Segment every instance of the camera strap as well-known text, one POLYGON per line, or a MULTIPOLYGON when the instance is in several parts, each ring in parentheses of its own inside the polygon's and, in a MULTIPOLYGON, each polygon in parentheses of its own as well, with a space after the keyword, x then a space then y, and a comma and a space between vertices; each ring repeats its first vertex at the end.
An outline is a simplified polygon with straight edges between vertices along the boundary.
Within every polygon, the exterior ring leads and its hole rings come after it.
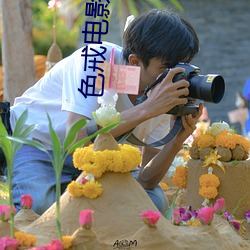
POLYGON ((167 135, 163 138, 162 139, 152 143, 148 144, 142 141, 135 136, 132 132, 132 130, 126 133, 117 139, 117 142, 120 143, 124 142, 125 140, 130 143, 137 146, 157 147, 158 147, 166 144, 174 138, 182 127, 182 122, 181 117, 178 116, 175 122, 173 127, 167 135))

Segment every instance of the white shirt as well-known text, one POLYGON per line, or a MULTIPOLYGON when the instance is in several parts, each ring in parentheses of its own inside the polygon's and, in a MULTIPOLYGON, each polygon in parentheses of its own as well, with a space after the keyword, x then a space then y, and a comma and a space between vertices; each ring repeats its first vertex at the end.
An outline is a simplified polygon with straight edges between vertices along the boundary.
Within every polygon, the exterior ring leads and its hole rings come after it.
MULTIPOLYGON (((25 110, 28 109, 28 118, 25 125, 38 124, 37 129, 32 133, 32 138, 40 141, 45 144, 51 150, 51 143, 47 115, 48 114, 52 121, 53 127, 62 143, 65 137, 68 112, 73 112, 87 117, 92 119, 92 112, 99 108, 97 100, 97 96, 89 96, 85 98, 82 93, 78 90, 81 86, 81 80, 86 78, 86 76, 95 76, 96 72, 89 68, 84 69, 86 57, 81 56, 83 48, 80 48, 71 55, 65 58, 59 62, 49 71, 33 86, 24 92, 22 96, 15 98, 14 104, 11 108, 11 121, 12 129, 15 125, 16 121, 25 110)), ((169 115, 163 115, 156 118, 148 120, 135 129, 136 136, 147 143, 153 142, 162 138, 169 132, 169 115)), ((111 49, 115 46, 115 64, 124 64, 122 53, 122 47, 106 42, 96 45, 90 44, 88 49, 93 48, 100 52, 100 46, 106 47, 105 59, 109 61, 111 49)), ((128 109, 133 106, 126 94, 119 94, 117 105, 116 107, 118 112, 128 109)), ((87 65, 91 65, 90 60, 93 60, 93 57, 87 59, 87 65)), ((96 60, 103 60, 102 56, 95 56, 96 60)))

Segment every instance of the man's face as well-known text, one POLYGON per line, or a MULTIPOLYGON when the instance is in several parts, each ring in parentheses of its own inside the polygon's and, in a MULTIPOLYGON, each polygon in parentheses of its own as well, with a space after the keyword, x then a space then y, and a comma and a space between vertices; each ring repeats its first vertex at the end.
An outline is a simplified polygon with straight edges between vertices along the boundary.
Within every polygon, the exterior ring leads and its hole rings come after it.
POLYGON ((140 63, 141 68, 140 81, 140 89, 141 91, 145 89, 146 87, 147 86, 154 82, 158 76, 166 70, 166 66, 163 63, 161 59, 157 58, 152 58, 149 62, 149 64, 146 70, 142 63, 140 63))

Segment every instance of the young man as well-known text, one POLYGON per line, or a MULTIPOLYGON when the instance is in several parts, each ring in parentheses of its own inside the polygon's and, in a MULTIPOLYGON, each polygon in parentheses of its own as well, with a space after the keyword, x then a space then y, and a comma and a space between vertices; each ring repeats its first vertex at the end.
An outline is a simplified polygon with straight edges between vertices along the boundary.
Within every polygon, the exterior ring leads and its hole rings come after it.
MULTIPOLYGON (((152 10, 134 19, 129 25, 124 33, 123 48, 111 43, 105 43, 100 45, 106 47, 105 58, 109 61, 112 48, 115 48, 115 64, 124 64, 141 67, 139 91, 138 96, 142 94, 145 88, 153 82, 162 73, 169 67, 169 72, 162 82, 155 86, 151 91, 147 100, 137 106, 133 105, 136 95, 119 94, 118 102, 116 108, 121 114, 121 120, 127 121, 111 131, 115 138, 133 129, 136 135, 147 144, 159 140, 169 132, 170 124, 176 117, 165 114, 177 105, 187 104, 187 98, 182 97, 189 94, 188 88, 189 84, 185 79, 173 83, 173 78, 176 74, 184 71, 184 69, 173 67, 179 62, 190 62, 199 50, 199 42, 195 31, 188 22, 178 16, 167 11, 157 10, 152 10)), ((79 90, 81 86, 81 80, 89 76, 95 76, 93 69, 87 68, 85 64, 91 65, 92 57, 86 61, 86 57, 81 56, 85 48, 81 48, 68 57, 59 62, 38 82, 21 96, 15 99, 15 103, 11 109, 11 123, 13 128, 16 120, 27 107, 29 112, 27 125, 38 123, 38 128, 32 135, 32 139, 40 141, 50 149, 51 144, 46 110, 52 119, 54 129, 62 141, 69 128, 80 118, 92 119, 92 112, 99 108, 96 95, 85 98, 79 90)), ((34 198, 33 210, 40 214, 44 212, 55 200, 55 178, 52 166, 47 156, 36 148, 25 145, 18 151, 15 160, 13 174, 13 196, 16 207, 20 210, 20 197, 24 194, 29 194, 34 198)), ((201 114, 203 105, 200 103, 198 115, 194 116, 190 115, 181 116, 183 127, 174 138, 160 149, 148 147, 143 148, 143 160, 138 172, 133 173, 140 183, 145 189, 160 211, 165 212, 168 205, 164 193, 159 187, 159 183, 170 166, 175 156, 182 147, 183 142, 195 131, 197 121, 201 114)), ((71 155, 66 160, 62 175, 62 191, 66 188, 68 183, 79 175, 79 171, 73 167, 71 155)), ((87 136, 86 127, 77 134, 79 139, 87 136)), ((88 52, 99 48, 100 44, 88 46, 88 52)), ((100 54, 95 60, 104 60, 100 54)))

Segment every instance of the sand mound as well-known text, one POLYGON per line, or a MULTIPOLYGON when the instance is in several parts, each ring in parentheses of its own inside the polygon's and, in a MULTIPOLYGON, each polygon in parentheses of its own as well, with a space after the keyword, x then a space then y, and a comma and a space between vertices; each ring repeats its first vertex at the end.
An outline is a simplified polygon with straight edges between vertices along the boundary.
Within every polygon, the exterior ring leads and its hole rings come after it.
MULTIPOLYGON (((222 162, 225 169, 225 174, 219 166, 215 165, 211 165, 213 168, 213 173, 219 178, 220 182, 218 189, 218 197, 224 197, 226 202, 226 210, 231 213, 237 206, 240 199, 244 197, 234 215, 238 219, 245 219, 245 214, 250 208, 250 194, 249 190, 250 184, 250 160, 245 161, 229 162, 222 162)), ((204 167, 204 162, 200 160, 195 160, 191 159, 188 163, 188 178, 187 193, 187 197, 186 201, 187 205, 191 205, 193 209, 200 208, 204 198, 199 195, 199 178, 202 174, 206 174, 208 171, 208 167, 204 167)))
MULTIPOLYGON (((162 250, 169 249, 181 250, 186 249, 198 250, 215 249, 225 250, 232 249, 250 249, 250 243, 237 234, 233 228, 225 220, 218 216, 216 216, 211 226, 188 227, 182 226, 174 226, 162 216, 158 222, 156 228, 151 228, 145 225, 138 214, 149 209, 157 210, 156 208, 146 193, 129 172, 124 174, 118 173, 105 173, 99 180, 103 187, 103 193, 98 199, 78 198, 73 198, 66 192, 61 198, 61 222, 63 235, 74 235, 73 245, 72 249, 83 249, 83 245, 92 250, 125 249, 147 250, 152 249, 162 250), (94 210, 94 220, 92 230, 83 230, 79 228, 79 213, 84 209, 90 209, 94 210)), ((16 223, 16 227, 24 232, 37 235, 37 245, 44 245, 49 243, 51 239, 57 238, 55 217, 56 213, 55 204, 41 216, 28 225, 23 222, 19 224, 17 219, 16 223)))

